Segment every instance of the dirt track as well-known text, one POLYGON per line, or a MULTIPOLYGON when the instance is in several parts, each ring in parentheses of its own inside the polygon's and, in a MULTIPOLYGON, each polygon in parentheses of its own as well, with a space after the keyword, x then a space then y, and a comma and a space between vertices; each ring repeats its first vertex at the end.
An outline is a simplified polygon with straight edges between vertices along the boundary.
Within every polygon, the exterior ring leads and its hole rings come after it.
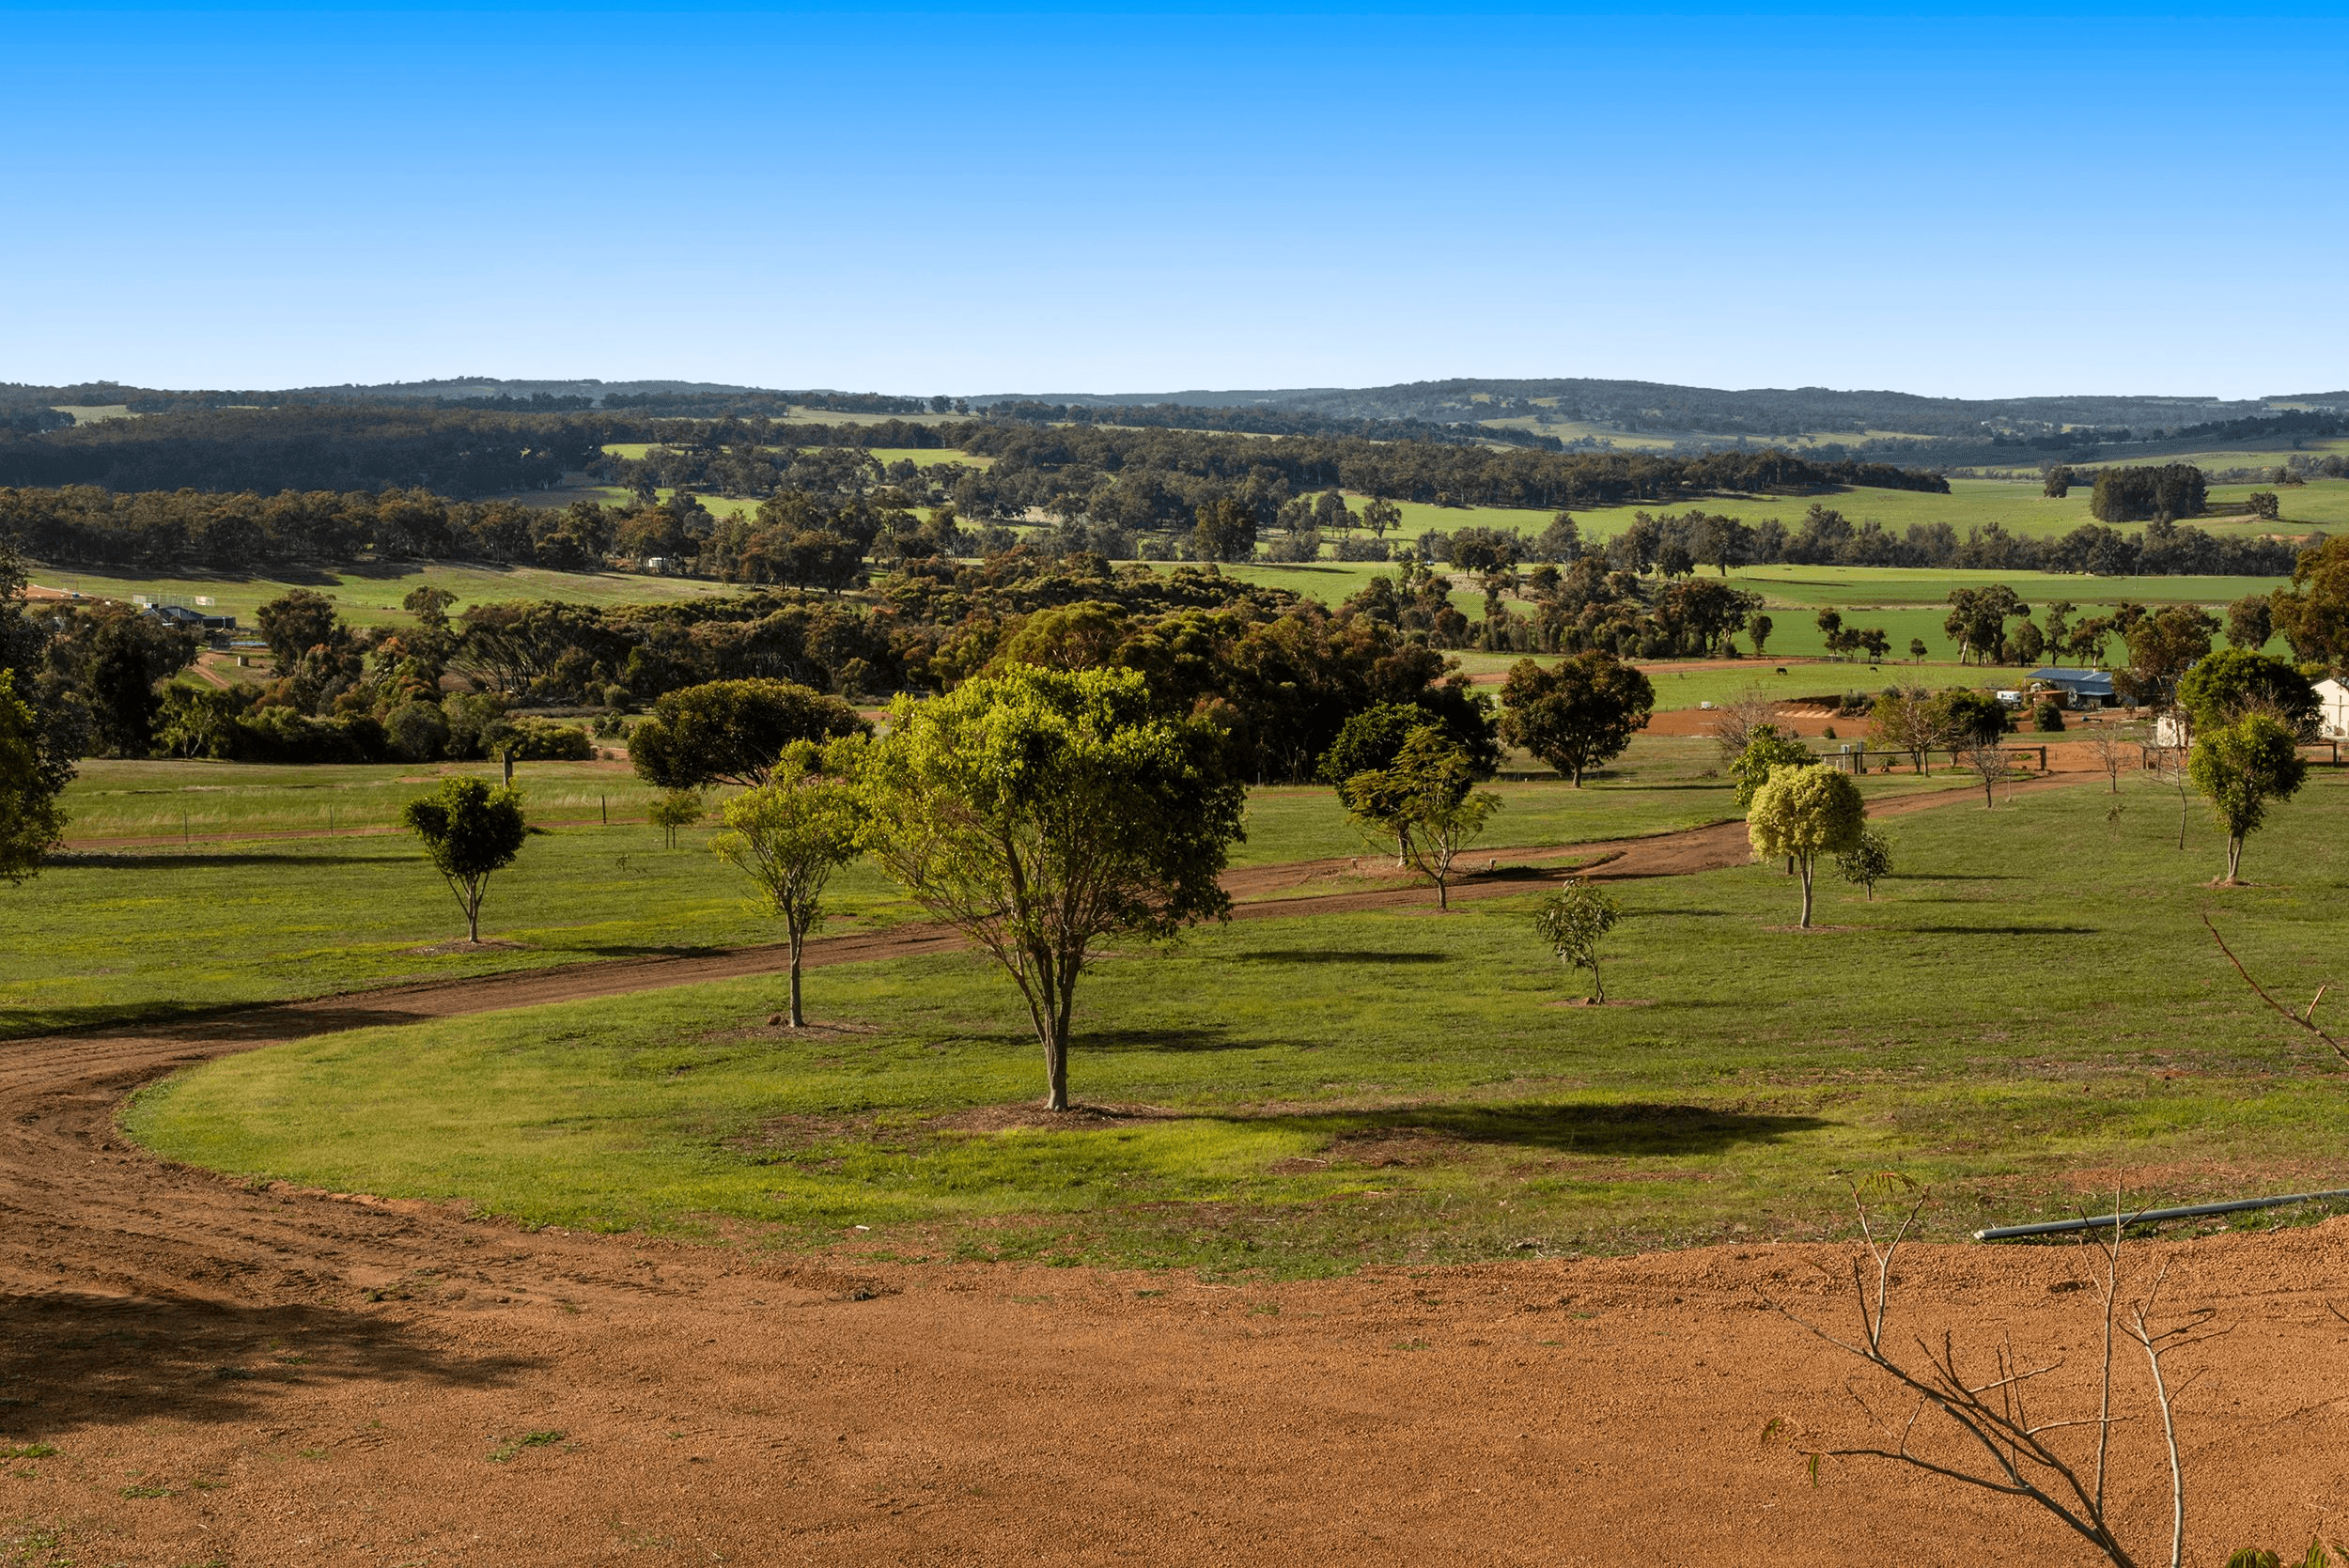
MULTIPOLYGON (((0 1466, 0 1542, 61 1529, 54 1556, 86 1564, 573 1563, 596 1559, 745 1563, 1904 1561, 2076 1560, 2078 1555, 2013 1505, 1834 1466, 1812 1490, 1795 1448, 1858 1438, 1841 1364, 1756 1302, 1768 1291, 1824 1313, 1833 1249, 1756 1246, 1616 1260, 1531 1262, 1233 1290, 1176 1277, 1003 1266, 755 1263, 719 1249, 516 1230, 430 1206, 250 1189, 122 1148, 110 1124, 122 1093, 176 1066, 264 1042, 367 1024, 747 972, 764 953, 548 971, 261 1009, 154 1031, 22 1041, 0 1048, 0 1161, 9 1197, 0 1270, 7 1439, 54 1444, 56 1455, 0 1466)), ((2200 1483, 2198 1556, 2253 1538, 2291 1546, 2349 1505, 2349 1377, 2325 1298, 2349 1296, 2348 1221, 2310 1232, 2173 1248, 2172 1300, 2220 1305, 2236 1331, 2194 1358, 2214 1368, 2186 1403, 2200 1483)), ((2053 1293, 2080 1253, 1933 1249, 1904 1272, 1921 1319, 2080 1349, 2083 1295, 2053 1293)), ((1735 825, 1631 844, 1606 873, 1648 876, 1744 858, 1735 825)), ((910 952, 945 939, 907 931, 832 940, 819 962, 910 952)), ((1404 890, 1341 893, 1337 900, 1425 900, 1404 890)))

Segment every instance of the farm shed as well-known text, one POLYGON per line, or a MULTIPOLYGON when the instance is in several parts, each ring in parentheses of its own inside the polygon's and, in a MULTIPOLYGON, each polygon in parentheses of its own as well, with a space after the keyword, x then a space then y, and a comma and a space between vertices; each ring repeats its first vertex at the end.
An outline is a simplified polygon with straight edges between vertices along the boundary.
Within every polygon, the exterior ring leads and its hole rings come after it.
POLYGON ((2349 687, 2338 678, 2329 676, 2314 683, 2313 690, 2318 701, 2318 734, 2320 737, 2332 740, 2349 738, 2349 687))
POLYGON ((2067 706, 2091 707, 2110 706, 2115 697, 2111 673, 2094 670, 2051 666, 2031 672, 2030 680, 2062 693, 2067 706))

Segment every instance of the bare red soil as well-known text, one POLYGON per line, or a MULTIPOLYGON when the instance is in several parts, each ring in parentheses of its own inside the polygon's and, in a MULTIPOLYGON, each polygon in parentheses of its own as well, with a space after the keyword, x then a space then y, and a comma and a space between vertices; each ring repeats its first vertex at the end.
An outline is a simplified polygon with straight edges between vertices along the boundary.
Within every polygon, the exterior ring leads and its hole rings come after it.
MULTIPOLYGON (((1373 1268, 1346 1281, 1225 1287, 1177 1275, 861 1261, 852 1236, 829 1255, 791 1262, 736 1249, 521 1230, 435 1205, 252 1188, 158 1162, 120 1141, 112 1116, 129 1088, 208 1057, 335 1030, 743 973, 771 953, 599 965, 260 1008, 172 1026, 21 1041, 0 1048, 2 1437, 57 1451, 0 1465, 0 1543, 87 1564, 570 1564, 605 1559, 739 1563, 1538 1563, 1690 1561, 1968 1563, 2086 1560, 2021 1505, 1850 1461, 1808 1484, 1799 1450, 1864 1439, 1844 1361, 1765 1306, 1769 1298, 1843 1323, 1843 1248, 1775 1245, 1435 1269, 1373 1268)), ((2182 1358, 2203 1373, 2182 1405, 2194 1479, 2192 1562, 2216 1562, 2233 1545, 2349 1533, 2349 1371, 2327 1299, 2349 1295, 2349 1220, 2301 1232, 2143 1247, 2170 1266, 2166 1300, 2216 1307, 2234 1332, 2182 1358)), ((2082 1249, 1918 1249, 1900 1272, 1909 1325, 2068 1357, 2060 1383, 2085 1374, 2093 1313, 2082 1249)), ((1614 875, 1659 874, 1743 855, 1733 826, 1625 846, 1614 875)), ((2163 1525, 2140 1421, 2123 1442, 2131 1527, 2148 1543, 2163 1525)), ((817 961, 851 961, 941 946, 939 933, 904 930, 830 940, 817 961)))

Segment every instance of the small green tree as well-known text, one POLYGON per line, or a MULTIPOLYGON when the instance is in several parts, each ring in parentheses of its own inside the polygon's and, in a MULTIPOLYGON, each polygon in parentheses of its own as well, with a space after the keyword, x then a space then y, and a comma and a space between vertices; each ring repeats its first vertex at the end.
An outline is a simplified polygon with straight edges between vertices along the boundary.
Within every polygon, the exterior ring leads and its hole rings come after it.
POLYGON ((1757 613, 1750 619, 1747 629, 1753 645, 1753 651, 1756 658, 1764 657, 1766 642, 1774 630, 1774 623, 1771 617, 1764 613, 1757 613))
POLYGON ((1814 765, 1818 758, 1798 737, 1783 734, 1773 723, 1762 723, 1751 727, 1744 750, 1728 764, 1727 770, 1735 782, 1735 801, 1741 810, 1750 808, 1757 791, 1766 784, 1774 768, 1814 765))
POLYGON ((1863 829, 1855 844, 1849 849, 1836 856, 1836 867, 1845 881, 1864 886, 1867 899, 1872 902, 1875 884, 1891 873, 1891 859, 1889 842, 1874 829, 1863 829))
POLYGON ((1479 835, 1501 802, 1499 795, 1474 789, 1474 772, 1468 752, 1431 723, 1412 730, 1392 766, 1384 769, 1361 772, 1346 783, 1353 802, 1349 815, 1364 832, 1397 839, 1409 864, 1433 881, 1439 892, 1439 907, 1448 908, 1448 883, 1455 857, 1479 835))
POLYGON ((410 801, 403 812, 403 821, 421 838, 428 857, 465 912, 469 941, 478 943, 478 914, 490 876, 514 862, 528 832, 520 793, 508 788, 492 789, 486 781, 469 776, 447 779, 436 794, 410 801))
POLYGON ((801 962, 805 939, 822 921, 822 897, 832 873, 857 857, 861 815, 856 782, 865 750, 862 737, 836 741, 821 750, 806 740, 791 744, 777 761, 769 783, 729 800, 723 811, 726 829, 711 842, 716 854, 752 878, 773 913, 785 921, 789 949, 789 1027, 805 1027, 801 998, 801 962))
POLYGON ((2236 884, 2245 840, 2263 824, 2270 803, 2290 799, 2304 784, 2308 766, 2298 755, 2294 734, 2270 715, 2255 712, 2197 737, 2188 768, 2192 781, 2228 833, 2225 884, 2236 884))
POLYGON ((1840 854, 1854 848, 1865 830, 1866 805, 1855 780, 1840 770, 1817 767, 1792 766, 1774 768, 1753 797, 1748 815, 1750 841, 1757 859, 1790 858, 1797 865, 1802 888, 1801 927, 1808 928, 1812 919, 1814 866, 1819 856, 1840 854))
POLYGON ((1535 929, 1563 963, 1590 972, 1593 1002, 1605 1001, 1599 969, 1599 943, 1621 917, 1617 903, 1584 878, 1577 877, 1544 900, 1535 912, 1535 929))
POLYGON ((702 792, 694 789, 675 789, 666 791, 654 801, 648 813, 650 822, 663 831, 665 847, 675 850, 679 832, 701 821, 707 813, 707 807, 702 792))
POLYGON ((37 874, 43 859, 61 838, 66 818, 55 803, 63 783, 59 769, 48 765, 40 753, 40 728, 34 711, 17 695, 14 670, 0 669, 0 878, 14 884, 37 874))

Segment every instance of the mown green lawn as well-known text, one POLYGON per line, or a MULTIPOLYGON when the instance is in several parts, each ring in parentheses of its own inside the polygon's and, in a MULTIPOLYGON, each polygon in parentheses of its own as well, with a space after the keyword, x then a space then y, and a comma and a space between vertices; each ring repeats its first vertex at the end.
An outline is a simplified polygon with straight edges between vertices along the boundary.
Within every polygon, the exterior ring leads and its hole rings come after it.
POLYGON ((2349 779, 2326 774, 2252 844, 2247 890, 2210 890, 2221 847, 2198 808, 2184 855, 2168 799, 2133 784, 2116 821, 2094 785, 2022 797, 1991 813, 1958 805, 1887 822, 1900 873, 1873 902, 1830 885, 1814 933, 1794 932, 1795 887, 1771 865, 1622 885, 1604 1009, 1556 1006, 1578 988, 1532 939, 1529 898, 1212 927, 1162 953, 1137 945, 1097 967, 1081 990, 1073 1093, 1108 1112, 1039 1126, 1040 1062, 1008 986, 973 955, 814 970, 808 1036, 765 1028, 773 982, 732 984, 337 1035, 220 1061, 141 1094, 125 1118, 131 1134, 161 1153, 241 1175, 470 1203, 535 1224, 712 1233, 880 1255, 995 1257, 1310 1275, 1356 1265, 1820 1234, 1842 1225, 1843 1175, 1892 1168, 1934 1185, 1931 1234, 2093 1209, 2118 1179, 2149 1203, 2349 1185, 2349 1087, 2332 1058, 2258 1005, 2219 958, 2195 917, 2210 909, 2254 970, 2296 1000, 2341 974, 2337 922, 2349 859, 2337 830, 2349 779))
MULTIPOLYGON (((521 946, 479 952, 424 952, 464 935, 456 906, 411 837, 394 830, 400 808, 445 773, 497 774, 486 765, 313 768, 159 762, 91 762, 67 794, 70 841, 82 845, 0 898, 0 1037, 73 1025, 516 968, 780 940, 779 928, 748 901, 748 884, 708 849, 709 824, 684 833, 676 851, 642 820, 649 791, 621 768, 524 763, 516 777, 534 821, 559 826, 530 839, 516 865, 492 878, 483 935, 521 946)), ((1694 737, 1641 737, 1626 756, 1579 791, 1561 782, 1499 783, 1503 804, 1485 841, 1496 846, 1531 847, 1656 833, 1735 815, 1711 744, 1694 737)), ((1244 842, 1232 854, 1240 867, 1372 853, 1326 787, 1252 790, 1244 842)), ((917 914, 876 873, 858 865, 837 879, 838 908, 867 926, 917 914)), ((1920 787, 1897 775, 1867 780, 1872 792, 1920 787)))

